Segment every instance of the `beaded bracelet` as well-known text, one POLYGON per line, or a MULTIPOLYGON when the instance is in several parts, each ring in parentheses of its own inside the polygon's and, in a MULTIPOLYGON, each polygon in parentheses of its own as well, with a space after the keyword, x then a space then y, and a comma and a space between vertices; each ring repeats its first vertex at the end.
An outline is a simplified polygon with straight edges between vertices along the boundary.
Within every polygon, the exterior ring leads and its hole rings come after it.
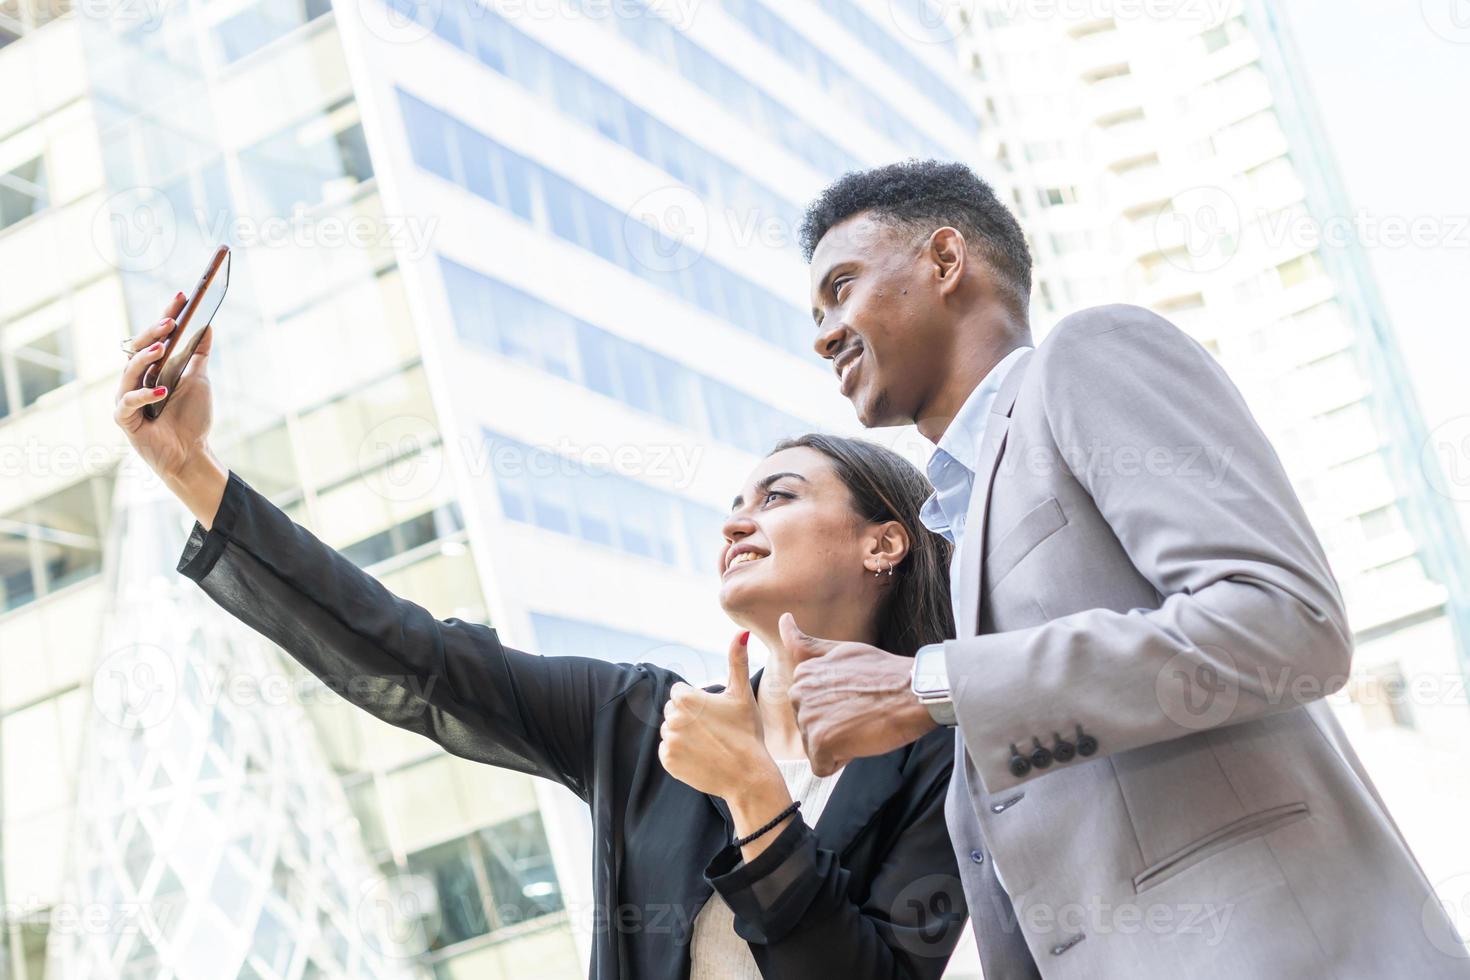
POLYGON ((802 804, 799 800, 792 803, 772 820, 747 836, 733 841, 733 846, 742 847, 750 843, 772 829, 788 816, 797 812, 802 804))

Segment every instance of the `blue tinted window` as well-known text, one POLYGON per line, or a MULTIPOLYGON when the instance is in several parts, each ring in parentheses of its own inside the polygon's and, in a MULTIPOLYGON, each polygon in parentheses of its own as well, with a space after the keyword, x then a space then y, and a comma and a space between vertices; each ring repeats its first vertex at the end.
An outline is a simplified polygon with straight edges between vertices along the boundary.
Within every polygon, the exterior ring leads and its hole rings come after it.
POLYGON ((440 268, 460 339, 555 374, 638 409, 754 453, 765 453, 778 437, 799 434, 809 428, 804 422, 669 358, 589 324, 514 287, 441 257, 440 268))
MULTIPOLYGON (((539 187, 553 234, 587 249, 641 278, 667 290, 738 327, 803 356, 807 355, 805 316, 798 308, 709 258, 690 251, 692 246, 671 240, 623 214, 566 179, 521 157, 528 180, 539 187), (716 277, 722 302, 715 302, 715 290, 698 282, 697 276, 716 277)), ((507 152, 488 138, 456 121, 452 123, 462 154, 507 152)), ((400 91, 406 119, 417 113, 439 111, 400 91)), ((469 177, 461 175, 448 178, 466 187, 469 177)), ((427 128, 420 119, 414 126, 427 128)))

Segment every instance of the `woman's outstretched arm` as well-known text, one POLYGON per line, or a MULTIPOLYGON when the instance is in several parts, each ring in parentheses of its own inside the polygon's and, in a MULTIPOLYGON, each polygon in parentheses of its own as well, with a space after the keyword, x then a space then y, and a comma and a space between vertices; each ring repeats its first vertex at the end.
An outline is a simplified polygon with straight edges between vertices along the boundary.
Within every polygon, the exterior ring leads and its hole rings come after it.
POLYGON ((208 372, 213 328, 207 326, 163 413, 150 420, 143 409, 168 395, 148 382, 186 300, 179 292, 165 307, 159 320, 130 339, 133 353, 120 375, 113 417, 139 455, 198 518, 178 566, 221 606, 287 651, 327 685, 381 719, 434 740, 456 755, 557 780, 585 799, 588 795, 592 725, 598 709, 646 674, 641 668, 582 658, 533 656, 502 646, 494 629, 454 619, 438 620, 421 607, 399 597, 296 523, 217 460, 207 444, 212 422, 212 395, 208 372))
MULTIPOLYGON (((196 582, 218 605, 281 647, 341 696, 388 723, 426 736, 458 756, 555 780, 585 798, 590 781, 591 735, 596 711, 636 681, 637 669, 582 657, 540 657, 504 647, 493 628, 452 618, 439 620, 417 604, 399 597, 294 521, 233 471, 225 471, 225 485, 208 527, 197 521, 180 557, 178 571, 196 582)), ((185 502, 200 497, 176 479, 170 482, 185 502)))

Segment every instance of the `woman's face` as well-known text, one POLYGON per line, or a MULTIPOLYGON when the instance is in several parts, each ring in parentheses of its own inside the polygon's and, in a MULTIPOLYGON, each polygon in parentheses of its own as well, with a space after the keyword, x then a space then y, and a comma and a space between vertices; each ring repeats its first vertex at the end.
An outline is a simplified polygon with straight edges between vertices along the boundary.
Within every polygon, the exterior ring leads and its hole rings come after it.
POLYGON ((769 455, 752 471, 736 498, 723 529, 726 543, 720 554, 718 571, 721 576, 720 604, 735 623, 748 628, 773 628, 781 613, 791 611, 802 624, 804 611, 822 621, 847 618, 837 606, 872 603, 864 583, 874 581, 873 569, 881 566, 882 559, 874 559, 871 549, 878 537, 877 530, 854 512, 850 494, 824 453, 805 447, 794 447, 769 455))

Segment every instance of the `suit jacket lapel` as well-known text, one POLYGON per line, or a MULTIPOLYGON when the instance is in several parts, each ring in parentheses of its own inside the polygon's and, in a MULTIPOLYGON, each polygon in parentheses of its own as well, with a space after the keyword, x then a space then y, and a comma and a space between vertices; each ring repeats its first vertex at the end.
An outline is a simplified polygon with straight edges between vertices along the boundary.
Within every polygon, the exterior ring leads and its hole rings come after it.
POLYGON ((992 405, 977 457, 975 481, 967 513, 960 557, 956 626, 958 638, 977 636, 983 599, 981 591, 989 502, 995 475, 1002 457, 1010 422, 1010 414, 1028 363, 1034 351, 1023 354, 1011 368, 992 405))

